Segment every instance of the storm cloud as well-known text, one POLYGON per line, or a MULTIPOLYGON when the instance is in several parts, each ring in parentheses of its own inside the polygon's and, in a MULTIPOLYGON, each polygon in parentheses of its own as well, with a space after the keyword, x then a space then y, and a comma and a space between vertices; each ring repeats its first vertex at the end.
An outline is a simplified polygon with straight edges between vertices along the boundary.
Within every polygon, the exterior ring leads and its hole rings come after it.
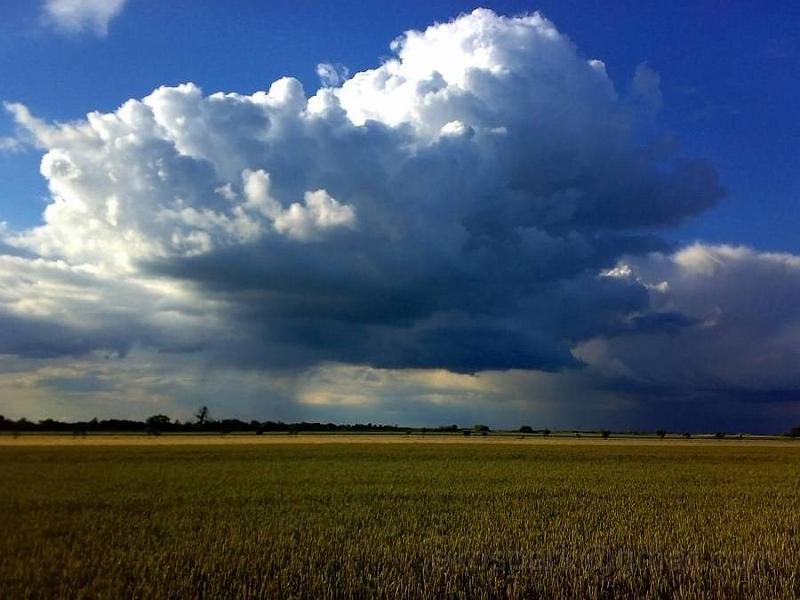
MULTIPOLYGON (((715 170, 702 161, 660 154, 638 144, 637 123, 648 113, 618 94, 601 61, 582 56, 570 40, 539 14, 509 18, 480 9, 451 21, 404 34, 391 44, 392 56, 374 69, 348 75, 345 69, 323 74, 324 86, 309 97, 297 79, 285 78, 252 95, 203 92, 193 84, 159 88, 145 98, 129 100, 113 113, 92 113, 74 123, 45 123, 19 103, 6 106, 45 154, 40 167, 52 194, 41 225, 25 231, 3 231, 3 242, 18 254, 4 256, 0 319, 9 325, 0 338, 0 352, 33 357, 108 352, 120 357, 136 347, 168 352, 199 352, 216 364, 257 369, 304 368, 331 362, 396 369, 436 368, 465 373, 511 369, 561 370, 585 364, 573 350, 582 343, 628 332, 692 329, 694 321, 672 306, 654 304, 651 289, 641 278, 608 275, 621 259, 671 251, 657 233, 713 206, 724 194, 715 170)), ((634 82, 659 99, 657 74, 641 69, 634 82)))

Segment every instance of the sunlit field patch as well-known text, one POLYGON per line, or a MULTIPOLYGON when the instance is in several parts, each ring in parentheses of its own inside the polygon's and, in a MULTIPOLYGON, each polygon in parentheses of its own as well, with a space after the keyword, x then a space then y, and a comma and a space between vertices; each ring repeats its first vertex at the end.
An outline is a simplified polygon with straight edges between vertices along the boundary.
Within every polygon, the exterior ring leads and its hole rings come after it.
POLYGON ((0 597, 313 597, 464 597, 731 597, 794 598, 800 596, 800 444, 747 441, 639 442, 604 440, 561 440, 492 436, 482 439, 400 436, 260 436, 164 437, 158 440, 138 437, 74 440, 67 438, 34 439, 21 437, 0 447, 0 597))

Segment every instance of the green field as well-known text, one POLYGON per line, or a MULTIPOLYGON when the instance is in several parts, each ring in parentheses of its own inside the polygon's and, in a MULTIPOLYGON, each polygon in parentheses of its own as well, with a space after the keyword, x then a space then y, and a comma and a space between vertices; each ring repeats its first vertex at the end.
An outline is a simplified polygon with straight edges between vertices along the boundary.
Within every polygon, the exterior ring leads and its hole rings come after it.
POLYGON ((800 445, 724 441, 712 443, 568 443, 468 441, 449 443, 364 442, 356 443, 305 443, 302 437, 289 443, 172 444, 42 445, 5 443, 0 449, 0 598, 55 597, 125 598, 264 597, 296 598, 511 597, 615 598, 620 597, 727 597, 798 598, 800 589, 800 445))

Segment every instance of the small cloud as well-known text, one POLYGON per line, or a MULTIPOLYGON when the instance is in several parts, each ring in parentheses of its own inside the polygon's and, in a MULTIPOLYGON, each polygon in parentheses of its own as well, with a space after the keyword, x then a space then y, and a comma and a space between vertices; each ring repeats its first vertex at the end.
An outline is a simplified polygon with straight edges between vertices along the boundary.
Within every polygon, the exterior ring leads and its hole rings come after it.
POLYGON ((355 211, 352 206, 341 204, 324 190, 311 191, 304 194, 304 204, 294 203, 286 210, 279 214, 274 221, 275 228, 278 232, 300 241, 308 241, 318 239, 324 231, 340 227, 354 229, 356 221, 355 211))
POLYGON ((21 142, 17 138, 13 137, 0 137, 0 154, 5 153, 12 153, 20 151, 22 147, 21 142))
POLYGON ((318 76, 321 82, 324 87, 336 87, 342 84, 349 77, 350 73, 348 68, 341 64, 321 63, 317 65, 316 70, 318 76))
POLYGON ((660 75, 644 62, 638 65, 631 83, 631 92, 634 98, 647 113, 654 114, 661 110, 663 103, 663 97, 660 88, 660 75))
POLYGON ((46 24, 65 33, 76 34, 90 31, 99 36, 107 35, 109 23, 121 13, 127 0, 45 0, 42 9, 42 18, 46 24))

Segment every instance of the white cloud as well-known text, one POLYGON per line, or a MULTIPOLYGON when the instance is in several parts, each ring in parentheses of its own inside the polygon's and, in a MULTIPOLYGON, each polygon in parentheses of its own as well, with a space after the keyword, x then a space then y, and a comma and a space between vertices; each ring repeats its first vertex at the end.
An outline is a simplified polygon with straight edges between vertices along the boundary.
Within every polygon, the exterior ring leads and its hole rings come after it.
POLYGON ((44 0, 42 9, 45 22, 64 32, 71 33, 78 33, 89 31, 101 36, 107 35, 109 25, 112 20, 122 12, 127 0, 44 0))
POLYGON ((316 72, 323 86, 330 87, 334 87, 338 86, 346 80, 350 74, 349 70, 346 66, 339 64, 323 63, 319 63, 316 68, 316 72))
POLYGON ((274 226, 277 231, 295 239, 308 241, 318 239, 328 230, 340 227, 355 228, 356 219, 354 210, 351 206, 343 205, 333 198, 324 190, 317 190, 312 192, 306 192, 304 196, 304 204, 293 203, 275 219, 274 226))
POLYGON ((20 150, 22 145, 18 139, 14 137, 0 137, 0 153, 7 152, 16 152, 20 150))

